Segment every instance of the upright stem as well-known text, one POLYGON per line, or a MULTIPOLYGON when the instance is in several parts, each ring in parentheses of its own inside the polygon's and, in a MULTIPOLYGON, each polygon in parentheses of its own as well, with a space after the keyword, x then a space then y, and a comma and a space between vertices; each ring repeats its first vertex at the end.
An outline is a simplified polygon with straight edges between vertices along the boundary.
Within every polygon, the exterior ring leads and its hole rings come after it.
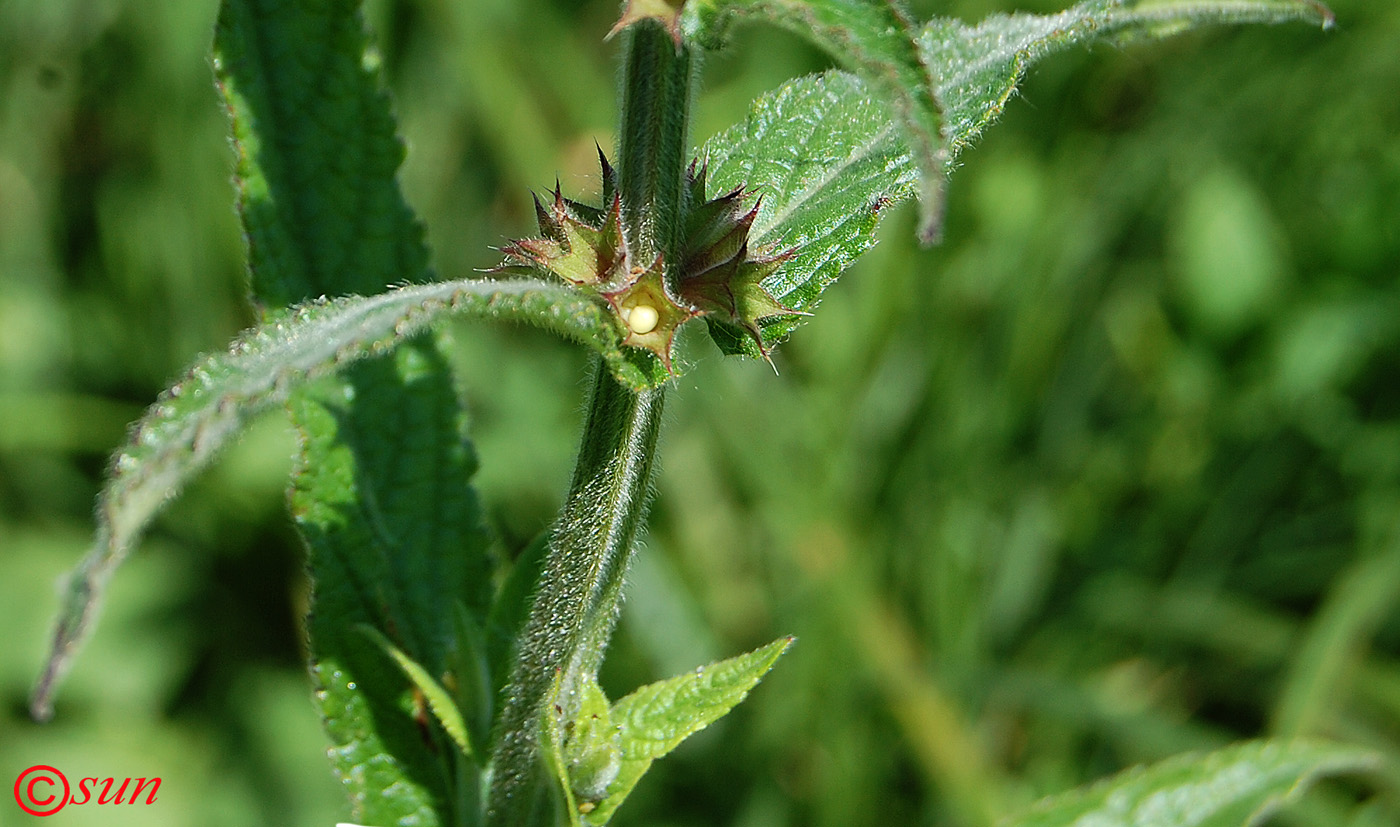
MULTIPOLYGON (((488 827, 525 827, 548 822, 539 753, 541 715, 558 673, 564 675, 565 691, 580 675, 595 672, 616 617, 624 576, 643 519, 664 400, 664 387, 636 393, 620 385, 601 362, 595 362, 595 376, 575 471, 522 635, 496 732, 486 816, 488 827)), ((627 240, 636 260, 651 261, 658 253, 673 261, 679 242, 684 193, 684 168, 695 62, 688 47, 681 50, 661 27, 647 20, 626 31, 618 172, 627 240)))
POLYGON ((694 93, 697 62, 689 46, 679 49, 661 26, 647 22, 631 28, 625 54, 618 169, 624 224, 636 262, 646 265, 658 252, 673 262, 679 241, 691 100, 694 93))
POLYGON ((558 671, 568 669, 578 656, 580 644, 600 609, 612 613, 611 607, 599 607, 600 598, 612 591, 610 581, 620 579, 643 516, 647 489, 659 428, 664 397, 663 389, 634 393, 619 384, 599 362, 572 486, 554 531, 551 546, 521 639, 499 723, 493 757, 493 773, 486 822, 494 827, 519 827, 536 823, 535 808, 545 805, 540 796, 539 742, 540 714, 558 671))

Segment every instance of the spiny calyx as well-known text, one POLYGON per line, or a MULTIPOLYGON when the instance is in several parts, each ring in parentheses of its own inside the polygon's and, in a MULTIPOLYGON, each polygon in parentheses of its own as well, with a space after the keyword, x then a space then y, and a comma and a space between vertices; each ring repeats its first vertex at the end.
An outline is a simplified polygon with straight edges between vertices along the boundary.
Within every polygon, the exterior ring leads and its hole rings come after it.
POLYGON ((745 209, 747 194, 738 188, 710 200, 705 199, 706 168, 692 163, 687 173, 689 209, 686 214, 680 266, 677 281, 677 294, 699 314, 709 316, 715 321, 738 327, 751 337, 765 358, 770 355, 759 322, 772 317, 808 314, 783 305, 761 283, 795 255, 793 250, 774 252, 771 247, 750 248, 749 235, 760 208, 761 198, 745 209))
POLYGON ((506 260, 496 271, 546 273, 604 299, 618 319, 623 344, 652 351, 671 374, 675 332, 688 320, 703 316, 746 332, 766 359, 768 353, 759 322, 773 316, 800 314, 782 304, 762 286, 762 281, 792 257, 792 252, 750 251, 749 233, 760 206, 745 207, 746 196, 740 188, 706 201, 706 168, 692 164, 687 172, 684 230, 675 263, 668 266, 660 254, 648 262, 635 259, 622 223, 623 208, 615 171, 599 151, 603 183, 602 203, 596 207, 565 198, 557 183, 548 205, 535 197, 540 237, 515 241, 502 248, 506 260))

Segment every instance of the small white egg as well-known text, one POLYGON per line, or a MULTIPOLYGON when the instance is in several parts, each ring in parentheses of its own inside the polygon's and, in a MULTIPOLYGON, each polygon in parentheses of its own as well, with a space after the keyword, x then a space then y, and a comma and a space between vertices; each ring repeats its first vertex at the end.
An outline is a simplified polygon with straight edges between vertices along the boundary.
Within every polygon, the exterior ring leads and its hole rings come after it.
POLYGON ((659 315, 656 308, 643 304, 633 307, 626 317, 626 322, 629 328, 634 334, 643 335, 655 330, 659 322, 659 315))

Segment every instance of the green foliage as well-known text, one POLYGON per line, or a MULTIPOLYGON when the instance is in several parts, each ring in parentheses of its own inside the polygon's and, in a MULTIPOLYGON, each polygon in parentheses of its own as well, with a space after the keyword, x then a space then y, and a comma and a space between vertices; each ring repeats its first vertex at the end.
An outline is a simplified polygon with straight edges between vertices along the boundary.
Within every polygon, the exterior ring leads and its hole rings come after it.
MULTIPOLYGON (((1103 204, 1043 196, 1076 162, 1079 135, 1058 156, 1036 155, 1031 137, 990 149, 1023 162, 1018 175, 969 179, 961 243, 923 258, 896 244, 880 252, 849 303, 830 303, 781 357, 793 395, 700 365, 693 380, 722 392, 688 399, 653 536, 671 555, 651 561, 637 606, 662 607, 675 626, 625 619, 619 679, 650 680, 650 666, 688 650, 750 645, 774 623, 820 642, 758 727, 729 729, 751 752, 718 762, 713 744, 660 765, 619 818, 657 819, 657 796, 702 783, 745 794, 673 806, 707 822, 852 824, 876 809, 897 820, 953 819, 973 823, 1122 764, 1255 733, 1259 719, 1281 732, 1387 743, 1394 682, 1388 614, 1396 584, 1387 514, 1391 438, 1387 402, 1337 382, 1374 382, 1395 327, 1350 285, 1294 298, 1289 273, 1334 240, 1274 223, 1279 193, 1260 194, 1239 161, 1166 162, 1158 144, 1198 149, 1194 126, 1174 140, 1127 140, 1137 163, 1107 161, 1103 204), (1165 187, 1146 170, 1201 169, 1166 219, 1167 288, 1126 290, 1103 274, 1149 270, 1161 250, 1112 264, 1109 249, 1130 249, 1125 192, 1165 187), (1356 507, 1306 578, 1252 546, 1257 528, 1339 487, 1356 507), (1229 470, 1283 404, 1325 393, 1332 402, 1291 420, 1346 483, 1306 481, 1288 470, 1312 455, 1265 437, 1260 452, 1284 458, 1229 470), (1164 433, 1117 405, 1170 405, 1195 399, 1164 433), (1273 579, 1229 581, 1223 549, 1272 564, 1273 579), (1277 346, 1275 366, 1242 377, 1225 357, 1249 359, 1277 346), (934 793, 917 805, 890 791, 914 774, 934 793), (1240 664, 1282 664, 1270 680, 1231 681, 1240 664), (776 797, 764 766, 798 766, 781 784, 800 804, 776 797), (703 613, 718 635, 678 633, 703 613), (915 262, 933 261, 943 276, 914 281, 915 262), (924 360, 929 329, 938 331, 940 359, 924 360), (1360 422, 1336 401, 1366 398, 1360 422), (1354 544, 1360 559, 1343 567, 1336 552, 1354 544), (1104 441, 1084 450, 1084 431, 1104 431, 1104 441), (1153 403, 1130 391, 1161 388, 1153 403)), ((293 508, 313 558, 312 652, 336 762, 362 822, 474 823, 491 720, 512 733, 542 710, 542 745, 577 819, 602 824, 641 772, 628 757, 629 697, 610 708, 596 680, 643 512, 661 407, 658 366, 625 347, 610 311, 550 283, 434 280, 418 223, 398 190, 403 148, 354 4, 228 2, 220 18, 218 71, 235 126, 240 207, 262 325, 205 363, 143 420, 103 496, 97 549, 72 582, 56 652, 71 653, 105 580, 161 505, 260 409, 288 404, 303 438, 293 508), (592 347, 623 384, 600 371, 573 490, 554 536, 506 572, 485 524, 539 526, 519 517, 520 487, 473 492, 477 470, 458 388, 498 390, 475 428, 519 457, 540 440, 523 424, 571 396, 500 382, 499 333, 438 334, 452 316, 523 321, 592 347), (526 609, 538 578, 573 586, 526 609), (562 702, 557 720, 538 704, 553 682, 562 702)), ((689 3, 684 36, 718 37, 730 16, 770 19, 815 39, 853 70, 798 79, 759 99, 748 121, 708 145, 713 186, 745 185, 764 194, 754 240, 797 251, 767 285, 806 309, 873 243, 876 222, 921 188, 926 230, 943 166, 999 115, 1034 60, 1079 42, 1152 38, 1203 23, 1330 18, 1315 2, 1084 3, 1060 15, 995 17, 975 26, 937 19, 920 33, 889 3, 689 3)), ((555 70, 442 82, 499 131, 485 161, 407 173, 421 194, 482 171, 476 194, 552 161, 518 164, 526 146, 582 130, 578 104, 609 88, 586 70, 562 14, 538 30, 505 8, 406 11, 388 3, 386 61, 416 151, 445 158, 450 130, 406 44, 449 42, 452 23, 490 34, 466 53, 474 68, 548 48, 555 70), (552 100, 546 129, 529 118, 530 99, 552 100), (501 94, 513 85, 548 88, 548 95, 501 94)), ((689 145, 683 125, 651 140, 655 120, 626 113, 673 106, 693 88, 692 68, 666 36, 648 40, 650 66, 681 56, 667 82, 624 103, 624 146, 633 141, 631 192, 675 202, 689 145)), ((1351 228, 1353 271, 1382 272, 1387 248, 1373 230, 1385 199, 1363 190, 1351 228)), ((1310 773, 1358 765, 1338 752, 1279 753, 1266 798, 1310 773)), ((658 252, 679 250, 682 213, 632 210, 630 230, 658 252)), ((1269 747, 1248 747, 1185 770, 1203 785, 1216 770, 1261 765, 1269 747)), ((439 234, 439 261, 462 262, 456 245, 521 235, 481 227, 439 234)), ((1312 141, 1367 140, 1369 120, 1334 116, 1312 141)), ((24 444, 23 410, 0 397, 3 445, 24 444)), ((1309 797, 1329 815, 1356 811, 1350 790, 1309 797)), ((1307 73, 1292 76, 1298 101, 1327 99, 1307 73)), ((1168 123, 1217 120, 1210 106, 1182 106, 1168 123)), ((491 479, 547 481, 507 460, 491 479)), ((447 228, 445 201, 425 197, 431 227, 447 228)), ((510 216, 508 195, 465 214, 510 216)), ((763 328, 769 345, 793 329, 783 321, 763 328)), ((1260 145, 1280 146, 1263 127, 1243 131, 1260 145)), ((624 54, 637 55, 638 28, 624 33, 624 54)))
POLYGON ((616 702, 611 708, 611 722, 618 728, 620 765, 597 808, 582 818, 584 824, 604 825, 654 761, 666 756, 688 737, 718 720, 743 700, 793 643, 793 638, 783 638, 752 652, 700 667, 693 672, 642 687, 616 702))
POLYGON ((1027 814, 1010 818, 1008 824, 1020 827, 1065 827, 1089 824, 1105 827, 1230 827, 1259 824, 1285 801, 1302 795, 1310 785, 1326 775, 1376 769, 1379 757, 1365 750, 1329 744, 1266 742, 1252 742, 1204 755, 1183 755, 1147 768, 1132 769, 1092 787, 1043 801, 1027 814))
POLYGON ((459 314, 499 320, 524 320, 594 346, 622 375, 640 378, 622 352, 612 321, 597 304, 554 284, 522 279, 509 281, 471 280, 403 288, 369 298, 323 300, 273 314, 267 323, 235 340, 228 353, 203 359, 190 369, 183 380, 173 385, 134 427, 127 446, 118 454, 98 512, 97 541, 80 569, 72 577, 54 647, 54 657, 36 695, 36 707, 46 716, 51 690, 61 678, 93 620, 105 584, 159 508, 256 416, 288 401, 299 385, 324 377, 419 334, 442 315, 459 314))
MULTIPOLYGON (((465 435, 466 417, 448 364, 432 334, 413 337, 391 353, 359 361, 336 380, 292 398, 291 411, 302 438, 302 453, 293 484, 291 510, 309 551, 313 591, 308 630, 319 708, 333 744, 332 765, 347 789, 356 821, 450 823, 458 802, 456 762, 433 733, 423 731, 405 706, 403 681, 376 642, 357 631, 361 623, 377 628, 432 675, 446 667, 459 602, 480 613, 489 605, 494 561, 472 480, 476 455, 465 435)), ((273 308, 333 294, 379 291, 392 282, 427 280, 427 252, 419 226, 400 193, 396 174, 404 153, 364 35, 358 3, 339 0, 293 4, 230 0, 223 8, 215 40, 216 63, 233 121, 239 156, 240 202, 255 299, 273 308)))
POLYGON ((374 627, 363 625, 358 629, 376 642, 386 654, 390 656, 421 695, 432 713, 457 746, 467 757, 472 758, 475 753, 463 714, 450 694, 424 667, 407 655, 374 627))
POLYGON ((944 108, 935 91, 939 75, 927 65, 918 45, 915 25, 893 0, 697 0, 686 11, 695 22, 689 27, 701 41, 718 45, 732 17, 754 16, 774 22, 813 40, 864 80, 886 113, 883 121, 891 118, 900 127, 906 147, 919 174, 919 194, 922 208, 919 237, 927 243, 936 240, 942 232, 946 167, 949 159, 944 137, 944 108))
POLYGON ((238 205, 248 242, 248 264, 255 300, 265 307, 277 308, 324 296, 377 294, 395 283, 428 281, 428 256, 420 225, 400 194, 396 176, 405 154, 387 96, 380 83, 377 55, 369 49, 357 1, 323 0, 294 4, 256 0, 222 3, 214 47, 216 75, 231 116, 237 163, 238 205))
POLYGON ((752 652, 698 668, 692 672, 640 688, 610 706, 595 677, 587 673, 565 693, 563 680, 556 681, 542 722, 545 759, 559 785, 570 822, 576 827, 605 826, 655 760, 666 756, 691 735, 717 721, 742 701, 794 642, 785 637, 752 652))
MULTIPOLYGON (((1102 38, 1141 39, 1171 35, 1191 26, 1229 22, 1277 22, 1300 19, 1330 26, 1333 19, 1327 8, 1305 0, 1235 3, 1138 3, 1119 0, 1089 0, 1057 15, 999 15, 972 27, 955 19, 934 19, 917 36, 921 72, 931 73, 947 124, 928 132, 928 125, 894 129, 890 120, 890 78, 857 70, 859 78, 834 72, 797 80, 755 101, 745 122, 710 140, 704 147, 718 189, 743 186, 765 197, 752 233, 755 242, 793 248, 796 257, 766 285, 785 305, 802 311, 814 308, 820 295, 873 241, 873 230, 881 211, 911 194, 917 177, 925 210, 921 231, 927 237, 939 219, 943 167, 972 144, 1001 113, 1030 66, 1048 55, 1102 38), (942 135, 936 160, 925 142, 909 138, 916 134, 942 135)), ((764 341, 770 346, 801 323, 789 316, 764 328, 764 341)), ((725 352, 756 354, 756 348, 741 336, 716 336, 725 352)), ((778 20, 796 25, 802 20, 785 18, 780 10, 806 3, 753 5, 778 20)), ((890 13, 884 3, 832 3, 829 8, 879 10, 890 13)), ((878 26, 887 33, 904 31, 888 21, 878 26)), ((836 47, 824 39, 819 26, 814 39, 831 49, 836 47)), ((907 89, 919 79, 901 77, 896 81, 907 89)), ((918 106, 894 105, 894 112, 918 111, 918 106)), ((888 56, 881 65, 899 62, 888 56)))

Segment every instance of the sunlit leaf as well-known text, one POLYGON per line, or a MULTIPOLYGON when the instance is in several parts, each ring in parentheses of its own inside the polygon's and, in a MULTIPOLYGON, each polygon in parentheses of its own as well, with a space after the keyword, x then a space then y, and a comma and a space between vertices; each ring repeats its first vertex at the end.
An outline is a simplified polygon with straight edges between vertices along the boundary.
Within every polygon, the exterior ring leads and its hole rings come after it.
POLYGON ((795 641, 787 636, 755 651, 698 668, 692 672, 643 687, 616 702, 611 709, 611 724, 619 729, 621 758, 618 774, 608 787, 604 798, 581 815, 584 825, 604 825, 655 760, 669 753, 688 737, 721 718, 742 701, 795 641))
POLYGON ((423 696, 430 710, 461 751, 471 757, 474 751, 462 713, 449 693, 423 666, 412 659, 375 628, 361 623, 357 628, 379 646, 399 667, 412 684, 423 696))
POLYGON ((1261 818, 1307 789, 1312 782, 1323 776, 1374 769, 1380 763, 1377 754, 1353 747, 1320 743, 1261 741, 1241 744, 1210 753, 1179 756, 1149 767, 1133 769, 1091 787, 1043 800, 1027 813, 1007 820, 1007 827, 1235 827, 1257 824, 1261 818))
POLYGON ((945 126, 941 104, 935 94, 937 74, 931 71, 916 41, 917 28, 900 5, 890 0, 695 0, 686 8, 689 28, 702 42, 718 42, 733 19, 751 18, 773 22, 813 41, 866 83, 877 106, 900 130, 905 148, 917 171, 917 188, 921 204, 920 238, 928 243, 941 235, 946 167, 949 158, 944 139, 945 126))
MULTIPOLYGON (((873 231, 882 209, 917 192, 920 171, 902 130, 865 80, 849 73, 835 71, 795 80, 755 100, 745 120, 708 141, 700 153, 709 159, 712 185, 716 192, 742 186, 764 198, 750 236, 754 242, 792 250, 795 256, 763 284, 781 303, 798 310, 811 310, 829 285, 874 242, 873 231)), ((1165 36, 1206 24, 1302 20, 1328 27, 1334 19, 1326 7, 1310 0, 1281 0, 1201 2, 1090 0, 1056 15, 995 15, 975 25, 939 18, 924 26, 918 40, 945 110, 944 132, 950 160, 968 148, 1001 113, 1030 66, 1051 54, 1101 38, 1134 39, 1165 36)), ((801 317, 784 317, 762 328, 765 344, 774 344, 801 323, 801 317)), ((736 332, 720 345, 726 352, 760 355, 753 344, 736 332)))

